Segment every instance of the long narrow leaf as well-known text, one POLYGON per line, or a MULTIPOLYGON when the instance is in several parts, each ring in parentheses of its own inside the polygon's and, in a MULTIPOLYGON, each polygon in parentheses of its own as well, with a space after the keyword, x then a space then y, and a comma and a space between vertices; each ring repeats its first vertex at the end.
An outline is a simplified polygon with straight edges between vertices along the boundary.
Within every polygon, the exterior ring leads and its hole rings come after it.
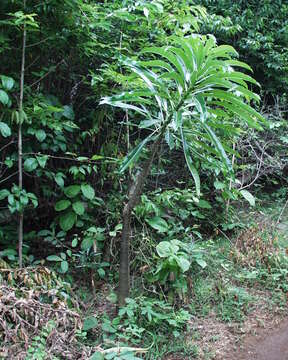
POLYGON ((161 48, 156 47, 152 47, 150 48, 146 48, 141 52, 146 53, 152 53, 157 54, 167 59, 170 63, 170 64, 174 66, 175 68, 179 73, 182 77, 184 81, 185 77, 185 72, 183 68, 176 57, 171 50, 171 47, 161 48))
POLYGON ((118 101, 110 101, 110 99, 109 98, 105 98, 100 101, 100 105, 107 104, 116 107, 121 108, 127 110, 133 110, 143 115, 147 115, 148 114, 148 110, 143 106, 141 108, 131 104, 125 103, 118 101))
POLYGON ((220 46, 213 48, 215 49, 210 50, 210 56, 216 58, 230 58, 231 55, 238 56, 238 54, 237 52, 232 46, 228 45, 220 45, 220 46))
POLYGON ((229 159, 221 143, 216 135, 207 123, 202 123, 202 125, 205 130, 210 137, 211 140, 217 150, 219 155, 224 162, 224 163, 226 167, 229 171, 232 171, 232 167, 229 159))
POLYGON ((258 130, 263 130, 263 129, 257 121, 248 113, 244 110, 238 107, 226 102, 222 101, 211 101, 210 104, 213 105, 218 105, 216 106, 223 107, 227 112, 227 110, 230 111, 231 114, 237 115, 238 118, 242 119, 251 127, 258 130))
POLYGON ((237 60, 229 59, 231 60, 226 60, 224 61, 225 65, 232 66, 234 67, 235 66, 239 67, 244 68, 252 72, 253 72, 253 69, 247 64, 243 62, 237 60))
POLYGON ((222 90, 214 90, 208 94, 212 97, 216 97, 221 100, 226 100, 232 104, 237 108, 237 107, 255 117, 262 122, 265 122, 265 120, 262 115, 261 115, 255 110, 250 106, 239 99, 233 94, 222 90))
POLYGON ((151 134, 147 137, 141 142, 132 150, 129 153, 124 159, 120 167, 119 172, 122 173, 131 165, 136 162, 139 157, 141 153, 141 152, 145 146, 151 139, 153 135, 154 134, 151 134))

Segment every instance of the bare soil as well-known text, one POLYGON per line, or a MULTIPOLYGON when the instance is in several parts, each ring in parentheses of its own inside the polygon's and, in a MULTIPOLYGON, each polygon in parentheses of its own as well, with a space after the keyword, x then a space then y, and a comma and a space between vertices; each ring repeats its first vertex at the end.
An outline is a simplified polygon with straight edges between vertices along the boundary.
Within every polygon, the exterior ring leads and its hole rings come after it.
POLYGON ((288 310, 280 309, 276 306, 268 307, 267 302, 270 294, 267 292, 249 290, 260 297, 256 306, 247 317, 243 323, 225 323, 218 319, 216 314, 210 313, 210 316, 202 319, 196 318, 191 323, 191 329, 192 331, 188 337, 187 342, 197 345, 199 350, 198 360, 288 360, 288 310))
MULTIPOLYGON (((209 317, 192 319, 190 325, 191 331, 186 337, 186 341, 187 345, 197 345, 199 350, 198 357, 192 359, 202 360, 288 360, 288 309, 281 309, 274 305, 271 309, 267 304, 267 300, 270 294, 267 292, 254 291, 253 295, 257 294, 261 296, 255 308, 247 317, 243 323, 225 323, 219 319, 212 311, 209 315, 209 317)), ((173 354, 165 357, 163 360, 193 360, 188 356, 173 354)))
POLYGON ((268 331, 263 329, 258 332, 257 336, 247 337, 243 343, 242 350, 237 351, 237 350, 229 355, 229 359, 240 360, 288 360, 288 321, 287 319, 282 322, 275 328, 268 331))
MULTIPOLYGON (((225 323, 217 318, 216 314, 212 312, 205 318, 193 318, 190 325, 191 331, 187 336, 187 345, 197 345, 199 352, 196 360, 288 360, 288 293, 286 294, 287 298, 287 308, 279 308, 272 300, 272 292, 253 289, 246 289, 252 295, 257 296, 258 300, 253 309, 242 323, 233 322, 225 323)), ((278 222, 276 228, 281 236, 281 246, 288 251, 288 205, 282 214, 281 220, 277 214, 278 222)), ((193 358, 174 355, 165 358, 165 360, 190 360, 193 358)), ((268 223, 272 224, 272 218, 270 214, 268 223)), ((263 213, 260 218, 263 223, 263 213)))

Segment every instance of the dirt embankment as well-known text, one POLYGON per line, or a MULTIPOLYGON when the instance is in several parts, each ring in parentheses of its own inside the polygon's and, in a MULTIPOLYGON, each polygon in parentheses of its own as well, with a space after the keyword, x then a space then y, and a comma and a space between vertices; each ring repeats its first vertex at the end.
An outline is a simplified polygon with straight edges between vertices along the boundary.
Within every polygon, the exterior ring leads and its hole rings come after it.
MULTIPOLYGON (((241 347, 241 350, 229 354, 229 359, 237 360, 288 360, 288 321, 287 319, 282 322, 275 328, 267 331, 263 329, 258 332, 257 336, 247 337, 241 347)), ((226 356, 225 359, 228 359, 226 356)))

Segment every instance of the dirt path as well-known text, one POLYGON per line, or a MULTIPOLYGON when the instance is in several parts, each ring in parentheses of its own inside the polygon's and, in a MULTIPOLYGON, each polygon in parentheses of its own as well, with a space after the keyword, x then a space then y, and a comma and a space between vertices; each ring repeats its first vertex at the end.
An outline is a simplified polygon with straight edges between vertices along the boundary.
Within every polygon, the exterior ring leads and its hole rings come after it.
MULTIPOLYGON (((276 326, 271 329, 257 331, 257 336, 248 336, 244 341, 239 352, 236 351, 234 356, 230 356, 229 359, 238 360, 288 360, 288 318, 276 326)), ((282 215, 282 221, 277 226, 278 231, 282 236, 282 246, 286 248, 288 247, 288 209, 287 207, 282 215)))
POLYGON ((283 321, 285 322, 280 323, 279 327, 275 329, 268 332, 264 331, 256 337, 251 337, 246 339, 243 344, 242 349, 239 353, 235 352, 235 356, 231 355, 230 359, 237 360, 288 360, 288 320, 283 321))
MULTIPOLYGON (((192 337, 191 343, 197 346, 199 350, 198 359, 204 360, 208 359, 219 360, 288 360, 288 293, 284 294, 280 293, 282 304, 273 301, 275 293, 269 290, 254 288, 247 288, 247 291, 255 300, 253 307, 243 322, 239 323, 236 322, 226 323, 220 320, 214 312, 209 313, 209 317, 193 319, 191 323, 192 337), (287 307, 284 305, 287 300, 287 307)), ((281 219, 276 228, 279 234, 278 239, 280 247, 287 252, 288 246, 288 205, 283 212, 281 219)), ((269 216, 270 221, 274 228, 274 223, 279 217, 279 211, 273 218, 269 216)), ((168 360, 187 360, 191 358, 173 357, 168 360)))

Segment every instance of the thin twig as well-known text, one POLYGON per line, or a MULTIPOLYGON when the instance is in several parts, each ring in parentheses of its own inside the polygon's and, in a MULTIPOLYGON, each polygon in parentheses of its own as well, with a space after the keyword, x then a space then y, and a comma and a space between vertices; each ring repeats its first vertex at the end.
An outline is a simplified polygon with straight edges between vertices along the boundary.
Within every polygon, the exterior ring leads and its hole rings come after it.
POLYGON ((28 86, 31 87, 32 87, 40 82, 45 78, 51 73, 56 70, 57 67, 63 63, 65 63, 65 61, 63 58, 61 61, 56 64, 53 68, 53 69, 50 70, 45 74, 33 83, 30 85, 28 86))
POLYGON ((29 152, 27 153, 23 153, 23 155, 27 155, 42 156, 48 156, 48 158, 63 160, 67 160, 71 161, 82 162, 80 163, 87 162, 92 164, 96 164, 99 163, 100 160, 109 160, 115 162, 119 160, 111 157, 104 157, 98 160, 85 159, 81 160, 73 158, 58 156, 54 156, 54 155, 38 153, 33 152, 29 152))
POLYGON ((0 179, 0 184, 6 181, 10 178, 18 174, 20 172, 18 171, 15 172, 11 174, 5 178, 1 180, 0 179))
POLYGON ((0 151, 1 153, 4 149, 12 144, 18 142, 15 140, 13 140, 11 141, 5 145, 1 148, 0 147, 0 151))
POLYGON ((53 37, 48 37, 45 39, 43 39, 35 43, 30 44, 25 47, 27 48, 39 45, 40 44, 47 41, 48 40, 52 38, 53 37))
POLYGON ((288 199, 287 199, 283 207, 277 220, 275 226, 276 227, 279 223, 286 208, 288 204, 288 199))
MULTIPOLYGON (((26 23, 24 23, 23 32, 22 54, 21 65, 20 89, 19 110, 20 118, 21 120, 18 127, 18 184, 20 192, 22 191, 23 187, 23 165, 22 142, 22 131, 23 109, 24 86, 25 68, 26 42, 26 37, 27 33, 26 28, 26 23)), ((18 227, 18 247, 19 267, 22 268, 23 262, 22 264, 23 232, 23 226, 24 216, 23 211, 19 212, 18 227)), ((23 0, 23 10, 26 11, 26 0, 23 0)))

